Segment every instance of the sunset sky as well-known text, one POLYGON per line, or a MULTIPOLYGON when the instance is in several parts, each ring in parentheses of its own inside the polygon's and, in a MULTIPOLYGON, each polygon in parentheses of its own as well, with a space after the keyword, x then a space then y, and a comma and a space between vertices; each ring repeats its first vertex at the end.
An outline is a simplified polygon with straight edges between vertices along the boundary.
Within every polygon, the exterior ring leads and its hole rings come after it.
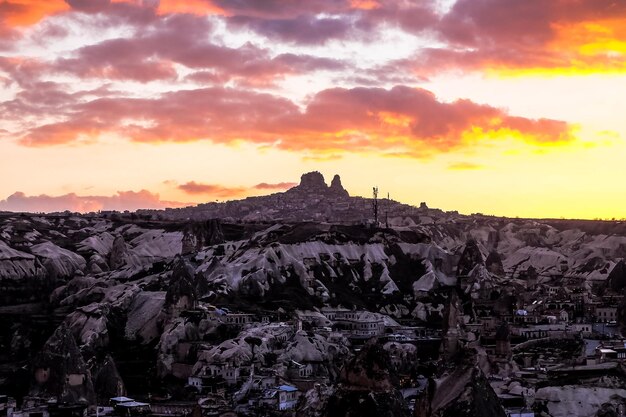
POLYGON ((338 172, 350 194, 369 196, 374 185, 397 201, 463 212, 526 217, 626 218, 626 1, 603 0, 0 0, 0 210, 30 211, 159 208, 273 193, 293 186, 304 172, 318 170, 329 180, 338 172))

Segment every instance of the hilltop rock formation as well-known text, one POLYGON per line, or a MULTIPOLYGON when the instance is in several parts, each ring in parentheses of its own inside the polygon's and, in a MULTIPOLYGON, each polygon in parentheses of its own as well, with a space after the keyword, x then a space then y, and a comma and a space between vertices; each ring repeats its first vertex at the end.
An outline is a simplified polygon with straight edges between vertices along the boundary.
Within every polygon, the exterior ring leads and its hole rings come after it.
POLYGON ((322 193, 326 191, 328 187, 325 182, 323 175, 317 171, 313 171, 313 172, 302 174, 300 184, 297 188, 303 191, 313 192, 317 192, 322 193))
POLYGON ((337 195, 339 197, 349 197, 349 193, 344 189, 342 185, 340 176, 336 174, 333 178, 333 179, 329 188, 332 193, 337 195))
POLYGON ((343 187, 341 183, 341 179, 339 175, 334 176, 330 186, 327 185, 323 176, 320 172, 316 171, 306 173, 301 176, 301 180, 299 185, 288 190, 286 194, 300 194, 322 196, 330 198, 342 198, 349 197, 348 192, 343 187))

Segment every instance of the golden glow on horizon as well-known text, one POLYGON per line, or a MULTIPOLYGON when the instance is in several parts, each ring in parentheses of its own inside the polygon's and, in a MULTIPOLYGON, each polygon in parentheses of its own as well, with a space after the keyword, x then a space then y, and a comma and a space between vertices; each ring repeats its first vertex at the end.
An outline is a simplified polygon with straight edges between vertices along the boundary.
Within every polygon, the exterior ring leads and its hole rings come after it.
POLYGON ((540 154, 518 147, 516 154, 502 155, 518 142, 504 139, 477 153, 453 154, 417 162, 412 158, 389 158, 373 155, 357 155, 343 152, 339 163, 329 155, 328 159, 302 157, 292 152, 265 149, 263 158, 258 158, 257 148, 246 145, 237 148, 207 144, 203 142, 179 144, 144 145, 115 140, 90 146, 40 148, 32 149, 14 145, 5 148, 2 172, 23 172, 24 162, 37 167, 37 172, 54 172, 54 176, 36 176, 20 175, 13 181, 0 183, 0 195, 7 196, 17 191, 28 191, 28 195, 60 195, 72 192, 82 195, 114 195, 117 191, 147 189, 160 195, 163 200, 198 203, 215 200, 207 195, 194 196, 178 190, 176 185, 191 181, 235 187, 250 187, 259 182, 297 182, 304 171, 321 170, 328 182, 336 172, 341 175, 343 184, 351 194, 369 197, 372 185, 378 185, 383 192, 390 192, 394 200, 416 205, 425 200, 432 207, 469 214, 475 212, 516 217, 620 218, 626 216, 626 193, 620 192, 621 178, 626 177, 626 165, 622 163, 624 147, 596 147, 589 150, 566 147, 540 154), (581 158, 601 164, 581 165, 581 158), (611 177, 615 182, 597 180, 611 177), (72 161, 66 164, 58 164, 60 160, 72 161))

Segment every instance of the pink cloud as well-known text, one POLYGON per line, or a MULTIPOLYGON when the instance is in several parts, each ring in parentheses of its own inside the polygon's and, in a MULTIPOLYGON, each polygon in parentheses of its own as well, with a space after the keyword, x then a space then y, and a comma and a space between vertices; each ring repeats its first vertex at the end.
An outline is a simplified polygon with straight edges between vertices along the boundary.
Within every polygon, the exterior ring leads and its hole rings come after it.
POLYGON ((293 187, 297 186, 299 184, 292 182, 282 182, 278 183, 260 183, 253 186, 254 189, 263 190, 286 190, 293 187))
POLYGON ((57 196, 44 195, 28 196, 21 192, 17 192, 11 195, 4 200, 0 200, 0 211, 31 212, 58 212, 68 210, 74 212, 89 212, 103 210, 134 211, 138 209, 150 208, 157 209, 169 207, 182 207, 188 205, 180 202, 164 201, 157 195, 146 190, 136 191, 119 191, 113 196, 80 196, 74 193, 57 196))
POLYGON ((180 64, 195 70, 213 74, 216 81, 225 82, 231 79, 246 84, 267 83, 291 74, 299 74, 321 70, 340 70, 346 65, 337 60, 301 54, 283 54, 273 55, 270 50, 247 44, 236 48, 220 45, 215 42, 212 23, 205 18, 192 15, 172 15, 155 22, 135 37, 111 39, 97 44, 85 46, 75 50, 72 57, 59 59, 44 70, 53 73, 58 72, 71 74, 81 78, 106 79, 118 80, 123 79, 145 82, 157 80, 174 80, 178 76, 173 64, 180 64))
POLYGON ((331 153, 342 151, 428 154, 449 152, 458 148, 475 146, 480 140, 469 142, 463 139, 464 133, 477 130, 484 132, 510 131, 519 133, 526 142, 538 145, 550 142, 567 142, 575 139, 567 122, 547 119, 530 119, 511 115, 500 109, 466 100, 442 102, 427 90, 398 86, 391 89, 373 88, 335 88, 321 91, 311 98, 304 110, 285 98, 263 93, 216 87, 167 93, 156 99, 103 98, 86 102, 70 103, 49 108, 38 103, 47 101, 44 97, 26 105, 22 102, 0 105, 0 110, 6 114, 58 115, 55 108, 64 108, 68 119, 61 122, 37 125, 24 135, 21 142, 34 147, 96 139, 103 133, 117 134, 138 142, 150 142, 211 140, 216 143, 228 143, 235 140, 244 140, 254 143, 275 146, 286 150, 331 153), (131 123, 135 119, 149 124, 131 123))

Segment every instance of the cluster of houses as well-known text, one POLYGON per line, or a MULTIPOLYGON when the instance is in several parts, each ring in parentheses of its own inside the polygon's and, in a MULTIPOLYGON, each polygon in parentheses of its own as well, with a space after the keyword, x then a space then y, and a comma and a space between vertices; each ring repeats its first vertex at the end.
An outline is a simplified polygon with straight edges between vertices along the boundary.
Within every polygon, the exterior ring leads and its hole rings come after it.
MULTIPOLYGON (((256 345, 269 346, 263 354, 242 359, 241 355, 205 355, 200 361, 196 356, 199 343, 203 349, 220 347, 200 341, 180 340, 173 355, 172 375, 186 383, 185 388, 192 398, 185 401, 158 400, 149 398, 114 397, 106 404, 88 408, 87 404, 71 405, 44 403, 24 403, 19 410, 14 400, 0 394, 0 417, 82 417, 86 413, 101 416, 111 415, 125 417, 149 415, 160 416, 225 417, 239 415, 292 415, 305 392, 332 384, 330 359, 305 353, 299 359, 280 357, 298 337, 309 340, 314 347, 316 336, 322 336, 327 350, 342 346, 356 353, 369 339, 376 338, 384 343, 403 387, 410 391, 416 389, 416 378, 408 372, 417 355, 431 350, 437 358, 443 336, 440 329, 402 324, 385 314, 339 307, 324 307, 314 311, 297 311, 292 314, 277 311, 249 312, 236 311, 199 301, 175 304, 174 316, 217 323, 228 329, 233 338, 247 339, 253 353, 256 345), (244 336, 262 328, 263 340, 244 336)), ((462 342, 479 343, 495 363, 519 362, 519 378, 541 379, 563 374, 594 374, 614 367, 626 360, 626 341, 609 337, 617 332, 616 323, 621 296, 613 294, 601 297, 554 285, 532 284, 532 301, 522 293, 511 306, 503 308, 495 297, 484 297, 474 300, 477 320, 464 320, 462 342), (551 340, 565 343, 550 354, 536 354, 534 342, 551 340), (568 351, 574 340, 588 343, 583 356, 568 351), (572 354, 574 359, 563 359, 572 354)), ((500 398, 510 416, 533 416, 520 402, 520 396, 506 394, 500 398)), ((68 383, 82 384, 80 376, 68 375, 68 383)), ((234 348, 234 343, 223 349, 234 348)))

